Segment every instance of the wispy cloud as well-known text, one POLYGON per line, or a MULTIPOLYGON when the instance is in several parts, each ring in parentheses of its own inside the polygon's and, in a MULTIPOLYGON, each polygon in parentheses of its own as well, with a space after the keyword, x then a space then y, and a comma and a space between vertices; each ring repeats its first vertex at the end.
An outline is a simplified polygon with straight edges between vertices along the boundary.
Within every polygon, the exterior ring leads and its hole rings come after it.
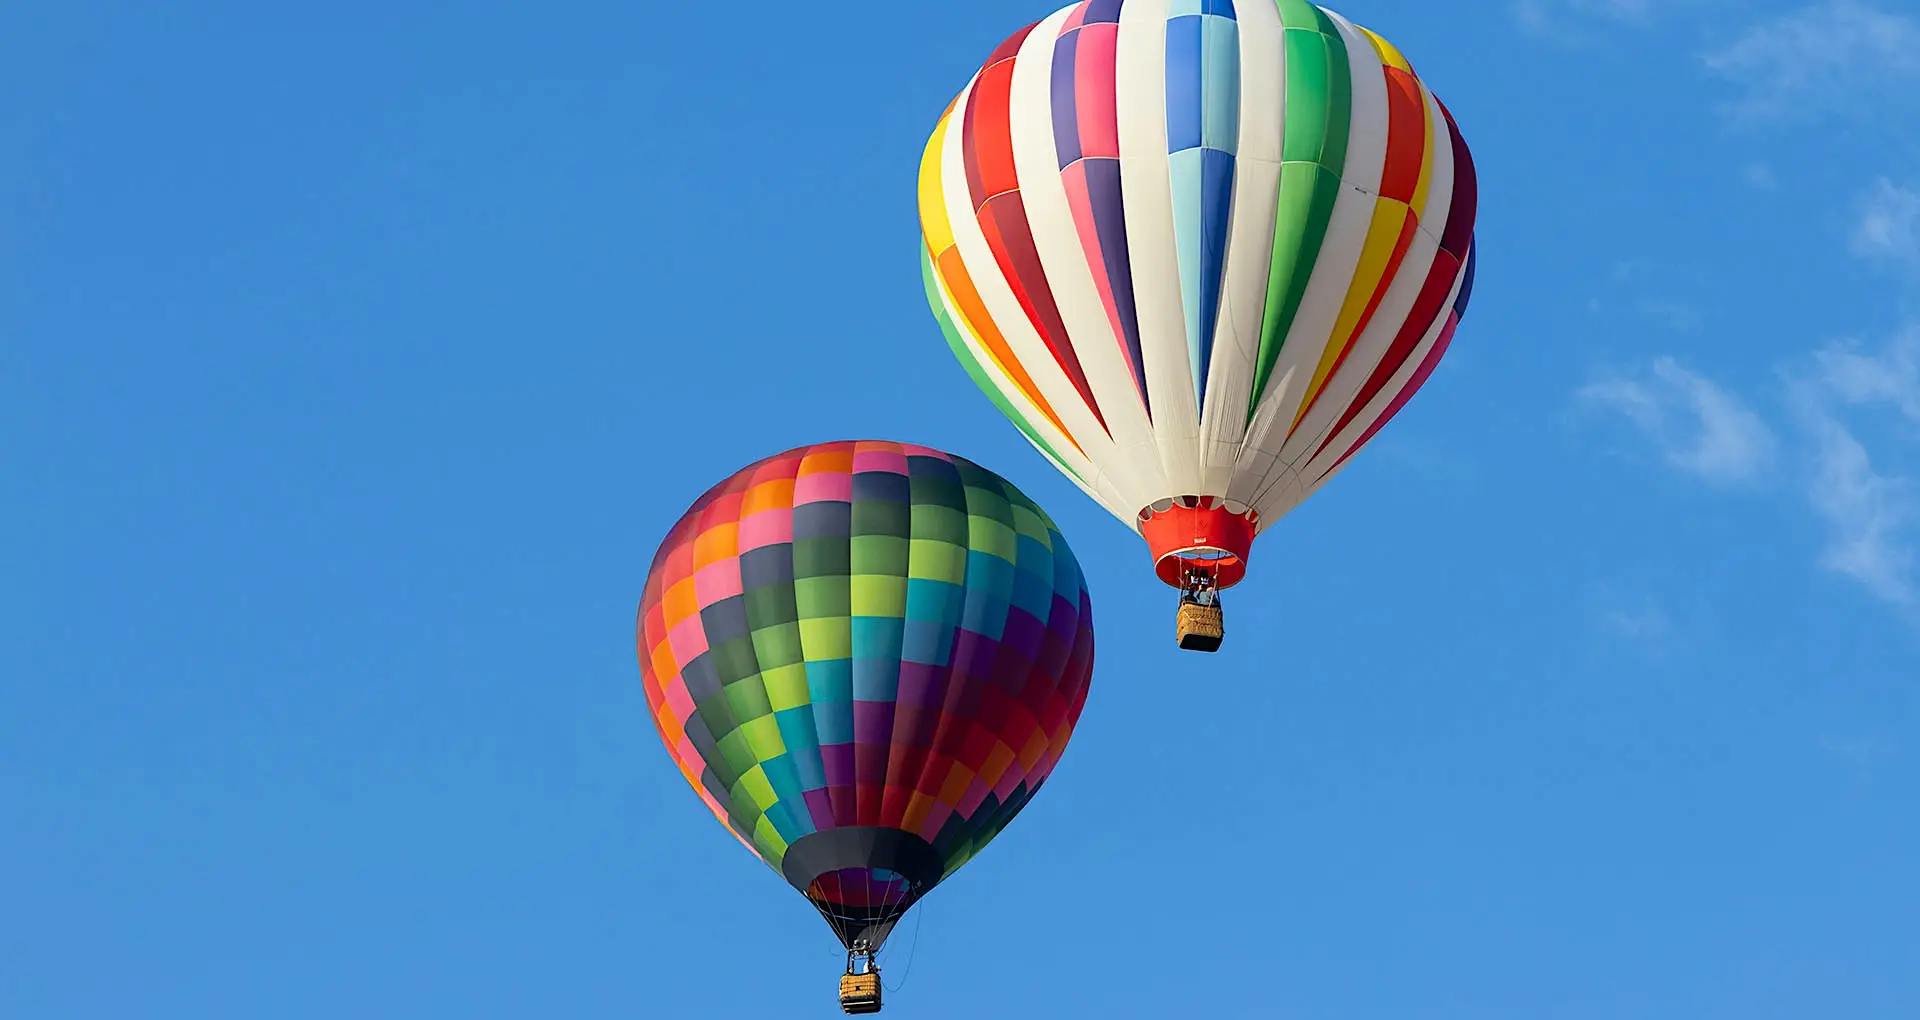
MULTIPOLYGON (((1885 602, 1920 614, 1920 484, 1911 473, 1911 441, 1920 438, 1920 326, 1916 324, 1876 351, 1855 342, 1829 343, 1782 371, 1795 457, 1794 485, 1826 532, 1817 564, 1858 583, 1885 602), (1901 422, 1907 442, 1887 438, 1885 428, 1873 428, 1875 412, 1901 422)), ((1760 414, 1727 389, 1668 358, 1659 358, 1640 374, 1591 384, 1578 392, 1582 401, 1619 412, 1656 446, 1670 465, 1712 483, 1725 485, 1758 480, 1775 462, 1779 439, 1760 414)), ((1608 629, 1631 636, 1654 624, 1613 607, 1603 621, 1608 629)))
POLYGON ((1776 443, 1773 432, 1758 415, 1736 396, 1669 357, 1660 357, 1640 378, 1618 378, 1590 384, 1578 393, 1583 401, 1619 412, 1656 444, 1669 464, 1716 484, 1737 484, 1756 480, 1773 461, 1776 443))
POLYGON ((1828 344, 1814 353, 1812 373, 1790 379, 1793 408, 1812 442, 1812 470, 1807 492, 1811 506, 1828 527, 1828 540, 1820 561, 1825 567, 1857 580, 1882 598, 1902 606, 1915 606, 1917 599, 1913 526, 1920 521, 1920 494, 1912 480, 1878 465, 1854 426, 1842 416, 1845 409, 1893 409, 1910 423, 1920 423, 1920 326, 1897 335, 1880 353, 1869 353, 1853 342, 1828 344))
POLYGON ((1889 405, 1913 422, 1920 423, 1920 324, 1901 332, 1879 353, 1866 353, 1856 341, 1829 344, 1817 351, 1813 357, 1818 370, 1817 379, 1834 398, 1847 405, 1889 405))
POLYGON ((1816 394, 1802 390, 1797 399, 1798 413, 1813 443, 1813 472, 1806 490, 1811 506, 1828 527, 1828 539, 1819 559, 1822 566, 1858 581, 1880 598, 1904 607, 1915 604, 1914 551, 1906 531, 1914 518, 1913 487, 1904 479, 1881 473, 1856 433, 1825 407, 1816 394))
POLYGON ((1908 15, 1881 10, 1859 0, 1826 0, 1757 24, 1724 48, 1704 55, 1705 66, 1741 89, 1742 96, 1725 110, 1735 120, 1748 122, 1818 116, 1844 110, 1851 101, 1863 109, 1883 109, 1885 104, 1910 95, 1920 80, 1920 22, 1908 15))
POLYGON ((1894 262, 1920 271, 1920 192, 1896 185, 1886 178, 1880 178, 1860 201, 1860 214, 1851 239, 1853 253, 1864 258, 1894 262))

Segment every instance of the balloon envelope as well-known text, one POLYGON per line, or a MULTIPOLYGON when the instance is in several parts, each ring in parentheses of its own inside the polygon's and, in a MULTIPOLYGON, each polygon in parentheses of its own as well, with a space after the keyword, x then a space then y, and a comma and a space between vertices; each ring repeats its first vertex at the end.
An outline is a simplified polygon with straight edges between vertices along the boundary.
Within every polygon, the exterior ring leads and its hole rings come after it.
POLYGON ((1088 0, 1068 6, 1002 43, 941 118, 925 150, 920 177, 923 271, 929 301, 957 357, 992 400, 1061 471, 1148 540, 1160 577, 1175 584, 1200 569, 1220 588, 1242 579, 1252 538, 1326 482, 1421 386, 1447 348, 1471 292, 1476 185, 1471 156, 1450 114, 1387 40, 1305 0, 1088 0))
POLYGON ((638 653, 648 706, 670 756, 715 817, 817 907, 849 948, 860 939, 876 949, 901 914, 996 835, 1042 786, 1064 750, 1086 699, 1093 657, 1090 603, 1080 568, 1052 520, 1008 482, 963 458, 907 444, 861 440, 804 446, 750 465, 709 490, 676 522, 654 558, 638 615, 638 653))

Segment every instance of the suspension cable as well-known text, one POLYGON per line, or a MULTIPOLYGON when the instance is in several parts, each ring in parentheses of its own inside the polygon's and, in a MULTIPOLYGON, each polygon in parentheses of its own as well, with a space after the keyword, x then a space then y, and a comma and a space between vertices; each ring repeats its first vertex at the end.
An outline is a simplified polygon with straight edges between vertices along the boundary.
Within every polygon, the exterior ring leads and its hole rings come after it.
POLYGON ((908 959, 898 984, 887 986, 886 991, 897 993, 906 983, 910 976, 914 960, 917 954, 917 947, 920 930, 926 911, 924 900, 917 903, 916 922, 908 959))

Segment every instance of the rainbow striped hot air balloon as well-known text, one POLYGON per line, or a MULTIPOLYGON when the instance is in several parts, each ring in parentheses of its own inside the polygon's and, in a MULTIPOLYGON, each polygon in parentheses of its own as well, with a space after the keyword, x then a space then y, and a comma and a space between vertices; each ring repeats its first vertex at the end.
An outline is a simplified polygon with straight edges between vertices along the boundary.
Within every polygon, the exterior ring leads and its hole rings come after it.
POLYGON ((1305 0, 1083 0, 1018 33, 997 48, 939 121, 924 152, 919 193, 926 292, 952 349, 979 386, 1055 466, 1147 540, 1159 578, 1183 590, 1181 644, 1211 650, 1220 640, 1216 592, 1243 579, 1253 538, 1339 472, 1426 380, 1447 348, 1472 291, 1476 189, 1472 159, 1451 114, 1387 40, 1305 0))
POLYGON ((999 833, 1043 785, 1064 751, 1086 699, 1094 655, 1090 601, 1079 565, 1052 520, 1007 481, 963 458, 907 444, 861 440, 801 447, 745 467, 701 496, 668 533, 647 576, 638 617, 638 654, 648 707, 674 764, 718 820, 817 908, 850 952, 844 1004, 857 1013, 878 1009, 879 986, 865 968, 900 916, 999 833))

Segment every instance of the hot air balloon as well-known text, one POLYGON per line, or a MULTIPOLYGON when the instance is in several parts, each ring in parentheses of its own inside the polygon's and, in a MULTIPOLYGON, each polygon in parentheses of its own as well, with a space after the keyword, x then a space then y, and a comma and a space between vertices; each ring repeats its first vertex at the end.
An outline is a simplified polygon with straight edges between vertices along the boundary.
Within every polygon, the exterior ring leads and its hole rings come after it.
POLYGON ((919 183, 925 291, 952 350, 977 384, 1059 470, 1147 540, 1158 577, 1182 592, 1176 632, 1183 647, 1214 651, 1222 635, 1218 593, 1245 577, 1252 539, 1336 475, 1426 380, 1447 348, 1472 292, 1476 190, 1473 162, 1452 116, 1387 40, 1305 0, 1083 0, 1004 41, 941 117, 924 151, 919 183))
POLYGON ((816 908, 848 951, 841 1003, 848 1013, 878 1012, 881 988, 874 956, 901 915, 994 838, 1042 787, 1064 751, 1086 699, 1093 661, 1090 602, 1080 567, 1046 513, 1004 479, 956 455, 894 442, 858 441, 802 446, 746 467, 707 491, 674 525, 654 557, 638 613, 638 654, 647 703, 669 755, 710 811, 742 842, 816 908))

